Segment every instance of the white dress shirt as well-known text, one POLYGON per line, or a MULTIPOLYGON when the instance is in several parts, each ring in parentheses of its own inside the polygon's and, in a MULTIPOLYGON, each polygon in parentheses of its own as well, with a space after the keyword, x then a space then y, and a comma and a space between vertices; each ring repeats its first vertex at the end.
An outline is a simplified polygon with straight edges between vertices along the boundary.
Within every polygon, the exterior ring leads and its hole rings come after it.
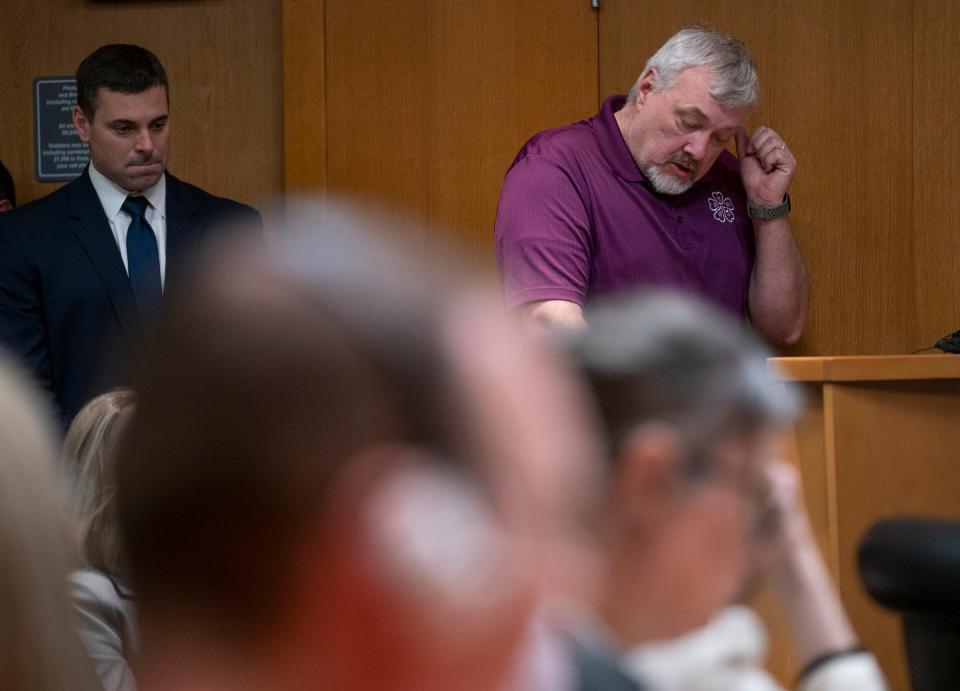
MULTIPOLYGON (((89 168, 90 178, 111 228, 125 268, 129 274, 127 251, 127 233, 132 217, 120 208, 130 193, 99 172, 91 162, 89 168)), ((154 231, 158 245, 161 281, 161 286, 165 285, 166 245, 166 215, 165 210, 166 178, 164 173, 157 184, 141 193, 149 203, 145 213, 146 220, 154 231)))

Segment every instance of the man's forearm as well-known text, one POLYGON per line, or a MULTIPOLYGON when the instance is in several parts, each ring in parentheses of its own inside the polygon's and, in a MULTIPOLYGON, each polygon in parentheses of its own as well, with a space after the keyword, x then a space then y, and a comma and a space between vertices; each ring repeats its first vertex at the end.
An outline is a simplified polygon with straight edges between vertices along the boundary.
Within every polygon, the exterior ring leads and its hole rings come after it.
POLYGON ((769 220, 754 219, 756 257, 749 288, 748 303, 750 318, 758 332, 770 342, 776 346, 791 345, 797 342, 802 334, 809 300, 809 278, 792 233, 789 218, 783 217, 769 220))

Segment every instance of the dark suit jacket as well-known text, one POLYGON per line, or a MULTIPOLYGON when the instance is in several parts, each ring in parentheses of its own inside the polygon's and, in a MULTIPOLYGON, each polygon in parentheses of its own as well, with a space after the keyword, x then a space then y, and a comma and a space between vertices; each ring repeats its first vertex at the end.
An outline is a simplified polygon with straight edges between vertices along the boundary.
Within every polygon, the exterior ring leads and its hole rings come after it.
MULTIPOLYGON (((0 342, 21 359, 42 385, 50 391, 64 426, 91 397, 125 383, 127 363, 145 336, 123 260, 87 170, 80 177, 47 196, 0 216, 0 342)), ((209 194, 166 173, 166 262, 164 295, 169 294, 183 278, 218 225, 261 229, 260 214, 250 207, 209 194)))

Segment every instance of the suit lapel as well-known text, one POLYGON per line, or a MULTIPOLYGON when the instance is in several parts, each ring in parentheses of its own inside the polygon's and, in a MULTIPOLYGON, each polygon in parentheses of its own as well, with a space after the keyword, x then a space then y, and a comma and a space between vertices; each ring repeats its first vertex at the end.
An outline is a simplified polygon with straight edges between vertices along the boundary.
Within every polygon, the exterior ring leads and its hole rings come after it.
POLYGON ((84 171, 80 178, 70 185, 69 215, 72 221, 72 230, 100 276, 116 315, 131 346, 142 337, 142 329, 129 280, 120 253, 99 199, 90 180, 88 171, 84 171))
POLYGON ((181 282, 197 259, 200 247, 201 228, 197 198, 191 192, 191 188, 167 173, 166 206, 167 259, 165 281, 165 295, 181 282))

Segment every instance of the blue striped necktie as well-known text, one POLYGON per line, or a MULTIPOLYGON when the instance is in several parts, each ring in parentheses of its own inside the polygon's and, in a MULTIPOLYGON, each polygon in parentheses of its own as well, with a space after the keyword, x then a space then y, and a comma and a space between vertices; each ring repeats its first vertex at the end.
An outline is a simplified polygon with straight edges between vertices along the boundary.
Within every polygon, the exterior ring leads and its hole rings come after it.
POLYGON ((145 213, 149 203, 144 196, 126 197, 121 208, 132 217, 127 234, 127 247, 128 271, 131 285, 141 318, 142 322, 146 323, 152 320, 160 306, 162 294, 162 289, 158 245, 154 231, 145 218, 145 213))

